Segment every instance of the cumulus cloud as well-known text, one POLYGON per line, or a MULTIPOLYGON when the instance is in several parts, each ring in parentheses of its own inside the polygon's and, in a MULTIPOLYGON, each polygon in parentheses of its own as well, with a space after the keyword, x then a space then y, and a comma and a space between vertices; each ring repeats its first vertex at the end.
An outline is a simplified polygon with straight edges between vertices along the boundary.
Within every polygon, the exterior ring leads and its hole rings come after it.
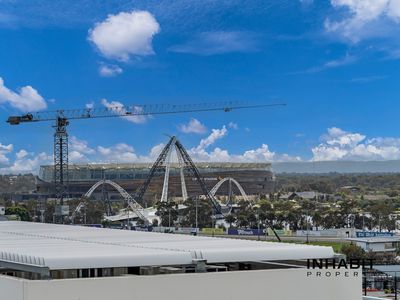
POLYGON ((400 22, 400 1, 396 0, 331 0, 331 5, 335 8, 345 9, 346 12, 341 20, 332 20, 328 17, 325 21, 325 29, 329 32, 336 33, 353 42, 357 42, 364 38, 376 35, 380 36, 391 31, 390 29, 384 29, 388 22, 396 23, 400 22))
POLYGON ((74 136, 71 136, 70 140, 69 141, 69 148, 70 150, 74 150, 84 154, 94 154, 95 152, 95 150, 89 147, 88 142, 84 140, 81 140, 74 136))
POLYGON ((97 152, 94 149, 90 148, 87 141, 78 139, 74 136, 72 136, 69 140, 69 161, 72 163, 76 163, 85 162, 89 161, 88 155, 93 155, 97 152))
POLYGON ((367 139, 365 135, 358 133, 347 132, 341 129, 333 127, 329 129, 327 134, 323 135, 322 139, 322 143, 312 149, 313 157, 313 161, 324 161, 347 160, 369 161, 374 160, 396 160, 400 159, 400 138, 384 138, 380 137, 367 139))
POLYGON ((287 154, 281 154, 271 151, 270 150, 268 144, 263 144, 258 148, 254 149, 250 149, 241 154, 230 154, 228 150, 217 147, 211 150, 206 150, 211 146, 224 137, 229 133, 225 125, 220 129, 213 129, 210 135, 206 138, 202 139, 197 147, 193 147, 188 151, 189 153, 195 161, 224 162, 256 162, 291 161, 301 161, 301 157, 294 157, 287 154))
POLYGON ((125 107, 121 102, 115 101, 108 102, 107 99, 102 99, 101 102, 102 105, 109 109, 117 114, 125 115, 129 112, 132 113, 132 116, 124 116, 120 117, 130 122, 138 124, 141 124, 146 122, 148 118, 148 116, 144 115, 140 115, 143 111, 143 107, 137 106, 125 107))
POLYGON ((98 146, 97 150, 100 155, 100 159, 103 161, 108 162, 133 163, 138 161, 138 156, 136 155, 133 147, 124 143, 119 143, 115 145, 110 147, 106 147, 98 146))
POLYGON ((22 159, 28 155, 29 153, 25 150, 23 149, 19 151, 16 153, 16 158, 18 159, 22 159))
POLYGON ((101 64, 99 68, 99 74, 103 77, 114 77, 124 72, 123 71, 118 65, 106 64, 101 64))
POLYGON ((160 30, 160 26, 152 14, 146 11, 134 11, 130 12, 124 12, 114 15, 110 15, 102 22, 96 23, 94 27, 89 30, 89 35, 88 39, 92 42, 105 57, 115 59, 122 61, 128 61, 131 56, 142 56, 154 54, 152 43, 153 38, 160 30))
POLYGON ((184 133, 193 133, 202 134, 206 132, 207 130, 206 126, 203 124, 198 120, 194 118, 190 118, 192 119, 187 123, 189 124, 180 124, 178 127, 179 130, 184 133))
POLYGON ((23 150, 18 151, 15 156, 16 158, 13 163, 7 166, 0 168, 0 174, 11 174, 36 173, 41 165, 46 164, 50 164, 52 161, 52 155, 49 155, 44 152, 37 154, 39 155, 34 155, 33 153, 29 153, 25 150, 21 149, 23 150))
POLYGON ((42 110, 47 108, 47 104, 43 97, 39 94, 37 90, 30 86, 25 86, 21 88, 16 92, 11 90, 4 85, 4 81, 0 76, 0 104, 7 104, 23 112, 36 111, 42 110))
POLYGON ((0 166, 3 165, 7 165, 9 162, 9 157, 8 159, 7 154, 11 153, 13 150, 13 146, 12 144, 6 145, 2 145, 4 144, 0 143, 0 166))

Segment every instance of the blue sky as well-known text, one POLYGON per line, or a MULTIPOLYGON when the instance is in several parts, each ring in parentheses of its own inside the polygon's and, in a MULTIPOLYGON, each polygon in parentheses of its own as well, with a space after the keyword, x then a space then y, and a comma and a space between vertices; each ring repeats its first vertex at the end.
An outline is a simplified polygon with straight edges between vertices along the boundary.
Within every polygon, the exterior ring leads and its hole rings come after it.
MULTIPOLYGON (((400 141, 397 117, 400 106, 398 95, 400 64, 400 5, 398 0, 264 1, 257 0, 149 1, 98 1, 0 0, 0 118, 5 121, 8 116, 29 111, 118 104, 173 103, 189 103, 237 100, 247 100, 256 103, 286 102, 288 107, 225 113, 174 115, 127 121, 123 119, 80 120, 72 122, 69 128, 71 140, 71 161, 76 162, 133 162, 153 159, 167 139, 166 134, 177 134, 196 160, 221 161, 379 160, 400 159, 400 141)), ((13 127, 0 121, 0 173, 33 172, 42 164, 52 162, 52 129, 48 123, 27 124, 13 127)))

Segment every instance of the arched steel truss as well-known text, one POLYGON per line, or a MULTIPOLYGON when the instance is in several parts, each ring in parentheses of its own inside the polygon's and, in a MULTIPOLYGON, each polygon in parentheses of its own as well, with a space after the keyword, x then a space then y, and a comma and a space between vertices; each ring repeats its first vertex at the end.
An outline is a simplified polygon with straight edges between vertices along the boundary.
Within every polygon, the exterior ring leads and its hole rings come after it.
POLYGON ((212 196, 216 196, 215 195, 218 190, 222 185, 224 183, 228 181, 229 183, 229 181, 235 184, 239 191, 243 197, 245 201, 249 201, 248 197, 241 185, 235 179, 230 177, 226 177, 221 180, 211 189, 210 193, 212 196))
POLYGON ((143 215, 144 208, 125 190, 119 185, 116 183, 110 180, 101 180, 96 183, 85 193, 84 197, 89 198, 96 189, 100 186, 106 184, 110 185, 116 189, 127 202, 130 207, 135 214, 147 224, 148 223, 148 219, 143 215))

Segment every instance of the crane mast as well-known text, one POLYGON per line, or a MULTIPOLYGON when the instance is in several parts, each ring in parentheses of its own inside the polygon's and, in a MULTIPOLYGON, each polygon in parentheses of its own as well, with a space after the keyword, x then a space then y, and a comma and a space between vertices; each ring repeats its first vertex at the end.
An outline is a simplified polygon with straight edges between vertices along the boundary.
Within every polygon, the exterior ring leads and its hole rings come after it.
MULTIPOLYGON (((133 105, 125 106, 121 105, 96 108, 74 109, 38 112, 30 113, 18 116, 10 116, 6 121, 11 125, 18 125, 22 123, 28 123, 48 121, 54 122, 55 133, 54 134, 54 180, 55 196, 59 203, 59 209, 61 210, 68 192, 67 184, 68 182, 68 134, 67 129, 70 120, 79 119, 89 119, 114 117, 131 118, 141 116, 187 113, 221 111, 228 112, 239 109, 258 108, 280 106, 287 105, 283 103, 263 104, 252 104, 247 102, 237 101, 227 101, 225 102, 187 104, 159 104, 133 105)), ((205 187, 201 187, 207 197, 209 194, 205 187)), ((184 157, 185 159, 189 159, 189 163, 194 164, 190 160, 190 158, 184 157)), ((63 221, 62 215, 60 220, 63 221)))

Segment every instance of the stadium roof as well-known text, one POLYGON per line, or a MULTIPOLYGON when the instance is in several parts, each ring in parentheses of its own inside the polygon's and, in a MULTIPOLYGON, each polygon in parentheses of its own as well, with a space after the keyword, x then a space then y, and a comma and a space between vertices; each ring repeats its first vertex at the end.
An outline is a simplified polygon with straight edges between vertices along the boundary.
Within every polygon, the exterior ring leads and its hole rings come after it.
MULTIPOLYGON (((87 164, 73 164, 69 165, 69 169, 80 169, 78 168, 87 169, 145 169, 149 169, 153 166, 153 162, 149 162, 147 163, 113 163, 99 164, 95 163, 87 164)), ((248 168, 263 169, 272 167, 270 163, 264 163, 260 162, 256 163, 251 163, 219 162, 195 162, 195 165, 199 168, 203 169, 214 168, 223 168, 227 169, 231 168, 233 169, 248 168)), ((54 165, 42 165, 41 168, 54 168, 54 165)), ((180 167, 178 163, 172 163, 171 166, 173 168, 178 168, 180 167)))
POLYGON ((144 266, 188 265, 199 259, 205 259, 209 263, 261 261, 292 260, 314 258, 332 258, 334 253, 331 247, 314 246, 293 244, 206 237, 198 237, 186 235, 154 233, 111 229, 93 228, 77 226, 8 221, 0 222, 0 262, 29 265, 49 268, 50 270, 144 266))

